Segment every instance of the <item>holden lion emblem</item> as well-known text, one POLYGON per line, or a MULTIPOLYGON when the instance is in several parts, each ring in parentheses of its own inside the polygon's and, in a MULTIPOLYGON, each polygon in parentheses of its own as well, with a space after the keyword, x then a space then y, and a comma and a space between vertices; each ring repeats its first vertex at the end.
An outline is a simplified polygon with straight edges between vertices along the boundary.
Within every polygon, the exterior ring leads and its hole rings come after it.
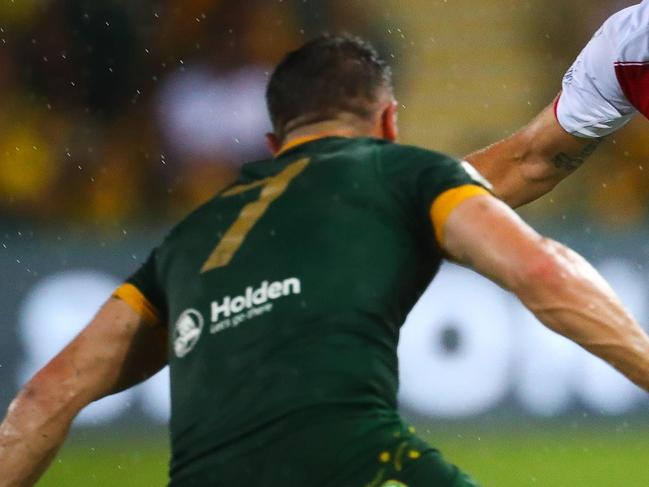
POLYGON ((198 341, 200 337, 203 328, 204 322, 203 316, 196 309, 188 309, 181 314, 175 324, 173 342, 175 355, 179 358, 182 358, 192 350, 198 341))

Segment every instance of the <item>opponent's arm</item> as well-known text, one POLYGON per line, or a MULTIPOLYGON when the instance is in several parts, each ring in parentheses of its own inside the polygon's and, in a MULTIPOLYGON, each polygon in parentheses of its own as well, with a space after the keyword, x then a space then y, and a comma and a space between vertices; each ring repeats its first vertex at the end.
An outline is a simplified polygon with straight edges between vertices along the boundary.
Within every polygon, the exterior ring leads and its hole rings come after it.
POLYGON ((494 192, 512 207, 517 207, 534 200, 550 191, 562 180, 577 169, 596 149, 603 139, 582 138, 571 135, 562 128, 555 116, 553 103, 547 107, 529 124, 508 138, 470 155, 465 158, 494 186, 494 192))
POLYGON ((483 195, 465 200, 453 209, 443 225, 442 231, 438 230, 438 240, 447 253, 460 263, 467 265, 511 291, 549 328, 570 339, 609 363, 638 385, 649 391, 649 338, 622 305, 614 292, 596 270, 577 254, 559 243, 541 236, 522 221, 513 210, 494 197, 483 195))
POLYGON ((162 368, 167 362, 166 328, 145 323, 129 304, 112 297, 101 309, 88 326, 52 360, 32 378, 12 402, 0 427, 0 487, 21 487, 33 485, 48 466, 67 435, 70 425, 79 411, 91 402, 104 396, 118 392, 144 380, 162 368))

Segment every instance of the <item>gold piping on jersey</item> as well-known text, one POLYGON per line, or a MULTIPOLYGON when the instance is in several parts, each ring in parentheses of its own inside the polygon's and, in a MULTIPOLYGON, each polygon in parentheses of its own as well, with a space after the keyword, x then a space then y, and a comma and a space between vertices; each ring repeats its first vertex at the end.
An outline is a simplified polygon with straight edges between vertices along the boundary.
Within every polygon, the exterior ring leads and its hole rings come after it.
MULTIPOLYGON (((229 228, 201 268, 201 273, 225 266, 229 263, 250 231, 275 200, 282 195, 292 180, 300 174, 310 162, 310 158, 303 158, 286 166, 283 170, 273 177, 267 178, 263 181, 264 186, 258 199, 244 206, 236 220, 229 228)), ((260 186, 254 183, 234 187, 227 192, 231 195, 260 186)), ((222 196, 228 196, 225 192, 222 196)))
POLYGON ((222 197, 226 197, 235 195, 266 184, 270 178, 265 178, 258 181, 252 183, 239 185, 234 186, 221 194, 222 197))
POLYGON ((490 195, 489 191, 482 187, 477 185, 467 184, 447 190, 438 196, 433 203, 430 210, 430 214, 438 244, 443 245, 444 231, 444 226, 449 216, 453 210, 463 202, 473 197, 483 195, 490 195))
POLYGON ((160 316, 157 310, 137 287, 129 283, 124 283, 112 294, 112 296, 125 302, 148 324, 154 326, 160 323, 160 316))
POLYGON ((331 136, 330 134, 322 133, 324 134, 307 135, 296 138, 284 144, 281 148, 275 155, 275 157, 279 157, 281 155, 285 152, 298 146, 313 141, 331 136))

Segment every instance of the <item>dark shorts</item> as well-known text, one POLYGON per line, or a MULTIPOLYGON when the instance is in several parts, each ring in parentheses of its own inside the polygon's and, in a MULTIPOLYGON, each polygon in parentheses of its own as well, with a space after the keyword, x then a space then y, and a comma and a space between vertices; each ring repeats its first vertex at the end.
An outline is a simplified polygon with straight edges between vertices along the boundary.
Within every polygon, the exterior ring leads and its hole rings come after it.
POLYGON ((338 418, 331 422, 311 418, 267 441, 259 441, 230 455, 226 451, 204 460, 191 474, 174 476, 170 487, 478 487, 477 483, 443 458, 441 454, 416 435, 414 430, 397 417, 366 417, 361 418, 338 418))
POLYGON ((378 460, 374 466, 369 468, 367 473, 362 474, 358 479, 350 479, 349 483, 344 485, 363 487, 479 487, 477 483, 455 466, 446 461, 438 451, 429 447, 421 451, 419 445, 412 447, 405 441, 394 450, 380 453, 378 460), (366 481, 369 472, 374 476, 370 481, 366 481))

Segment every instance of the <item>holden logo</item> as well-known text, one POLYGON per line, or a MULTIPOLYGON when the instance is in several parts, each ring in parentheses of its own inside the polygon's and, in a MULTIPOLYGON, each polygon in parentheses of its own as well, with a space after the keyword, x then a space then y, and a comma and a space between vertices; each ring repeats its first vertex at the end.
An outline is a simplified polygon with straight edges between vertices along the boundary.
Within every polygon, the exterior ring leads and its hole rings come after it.
POLYGON ((174 351, 177 357, 182 358, 192 350, 198 341, 200 337, 203 328, 204 322, 203 316, 196 309, 188 309, 182 313, 176 322, 174 330, 174 351))

